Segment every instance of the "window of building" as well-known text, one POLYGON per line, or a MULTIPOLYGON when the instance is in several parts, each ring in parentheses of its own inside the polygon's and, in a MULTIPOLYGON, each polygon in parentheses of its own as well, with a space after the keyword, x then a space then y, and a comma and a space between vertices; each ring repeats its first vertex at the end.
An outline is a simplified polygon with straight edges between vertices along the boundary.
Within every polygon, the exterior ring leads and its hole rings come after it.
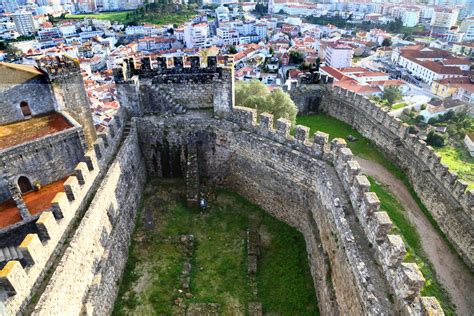
POLYGON ((20 106, 22 113, 24 117, 31 116, 31 110, 28 104, 28 102, 24 101, 23 100, 20 104, 20 106))

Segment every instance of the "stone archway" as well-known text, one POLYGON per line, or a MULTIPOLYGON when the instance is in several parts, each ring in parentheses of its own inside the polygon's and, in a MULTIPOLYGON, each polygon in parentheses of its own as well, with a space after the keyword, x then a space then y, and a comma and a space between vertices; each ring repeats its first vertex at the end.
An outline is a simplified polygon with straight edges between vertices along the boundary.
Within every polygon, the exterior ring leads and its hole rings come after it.
POLYGON ((22 194, 24 194, 33 190, 33 187, 29 179, 25 176, 20 176, 18 180, 18 186, 22 194))

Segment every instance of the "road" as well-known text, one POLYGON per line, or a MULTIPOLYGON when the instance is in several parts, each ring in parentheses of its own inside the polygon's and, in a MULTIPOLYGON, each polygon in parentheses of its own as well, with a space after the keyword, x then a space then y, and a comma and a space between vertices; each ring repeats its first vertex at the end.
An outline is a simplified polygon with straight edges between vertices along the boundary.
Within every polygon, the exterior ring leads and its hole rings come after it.
POLYGON ((453 254, 444 241, 438 234, 431 224, 422 212, 408 190, 405 185, 383 166, 374 162, 357 157, 356 159, 364 172, 389 188, 390 192, 394 195, 404 208, 409 221, 416 227, 421 240, 421 244, 426 256, 431 262, 439 281, 444 287, 451 297, 452 301, 456 306, 456 310, 458 315, 466 316, 474 314, 474 276, 469 272, 467 268, 461 261, 456 254, 453 254))

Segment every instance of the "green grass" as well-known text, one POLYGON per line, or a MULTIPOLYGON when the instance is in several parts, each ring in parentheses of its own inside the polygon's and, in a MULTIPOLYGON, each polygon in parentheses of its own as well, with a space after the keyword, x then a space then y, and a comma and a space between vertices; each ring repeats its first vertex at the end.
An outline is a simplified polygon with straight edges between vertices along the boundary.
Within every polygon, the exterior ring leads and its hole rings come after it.
POLYGON ((183 10, 178 13, 170 13, 162 14, 152 13, 148 13, 143 17, 135 19, 131 16, 132 11, 104 12, 98 13, 84 14, 80 14, 74 15, 70 14, 66 15, 65 19, 77 19, 92 18, 102 20, 108 20, 112 22, 118 22, 124 24, 131 22, 142 23, 148 23, 157 25, 170 24, 179 24, 183 23, 187 21, 191 18, 197 14, 193 11, 187 10, 183 10), (130 13, 129 17, 126 15, 130 13))
POLYGON ((449 167, 450 170, 456 172, 460 178, 468 184, 468 189, 474 189, 474 158, 470 156, 466 149, 447 145, 439 149, 435 149, 436 153, 441 156, 441 162, 449 167))
POLYGON ((278 238, 273 238, 268 248, 264 248, 259 263, 260 268, 257 275, 258 286, 260 293, 260 298, 266 311, 280 311, 280 315, 315 315, 317 310, 316 302, 314 299, 313 285, 310 281, 311 277, 307 268, 308 264, 304 240, 302 235, 294 229, 270 217, 266 217, 262 222, 273 236, 278 236, 278 238), (288 247, 288 245, 293 245, 293 247, 288 247))
POLYGON ((404 102, 398 102, 400 103, 393 104, 391 108, 392 110, 396 110, 404 107, 408 105, 404 102))
POLYGON ((310 128, 310 134, 312 135, 317 131, 321 131, 329 134, 330 140, 337 138, 345 138, 350 134, 358 139, 354 142, 347 141, 347 145, 354 154, 362 158, 376 162, 382 165, 399 178, 402 179, 401 171, 392 163, 383 156, 383 155, 372 142, 364 137, 356 130, 349 125, 333 117, 322 114, 315 114, 317 115, 301 116, 297 117, 297 124, 306 126, 310 128))
POLYGON ((446 315, 455 315, 454 307, 447 293, 437 279, 433 269, 429 261, 424 254, 419 235, 416 229, 409 221, 406 216, 406 212, 403 207, 389 191, 385 187, 378 183, 373 178, 369 178, 371 185, 371 191, 375 192, 379 198, 381 203, 381 210, 386 211, 396 228, 396 230, 402 237, 407 248, 407 254, 405 261, 418 263, 417 264, 426 280, 424 286, 420 293, 425 296, 433 296, 437 298, 441 305, 446 315))
POLYGON ((127 14, 132 12, 134 11, 119 11, 115 12, 103 12, 99 13, 81 14, 68 14, 64 17, 67 19, 81 19, 88 18, 102 20, 108 20, 112 22, 126 23, 128 21, 127 18, 127 14))
POLYGON ((191 287, 192 298, 184 298, 185 303, 201 302, 217 303, 221 304, 221 313, 225 315, 238 314, 245 315, 248 302, 262 302, 264 311, 281 315, 318 315, 315 292, 308 264, 304 240, 301 234, 294 229, 278 221, 256 206, 230 191, 219 191, 205 212, 187 208, 181 195, 185 185, 181 182, 153 179, 145 189, 143 208, 152 216, 156 228, 145 228, 143 222, 150 219, 141 212, 141 219, 134 234, 129 257, 114 310, 114 315, 135 314, 172 314, 177 312, 173 302, 179 295, 177 291, 180 287, 180 274, 184 258, 184 250, 168 241, 170 237, 186 234, 194 234, 196 242, 196 247, 192 256, 191 287), (270 243, 262 245, 257 274, 258 296, 253 295, 247 273, 246 230, 252 225, 259 229, 264 227, 270 237, 270 243))

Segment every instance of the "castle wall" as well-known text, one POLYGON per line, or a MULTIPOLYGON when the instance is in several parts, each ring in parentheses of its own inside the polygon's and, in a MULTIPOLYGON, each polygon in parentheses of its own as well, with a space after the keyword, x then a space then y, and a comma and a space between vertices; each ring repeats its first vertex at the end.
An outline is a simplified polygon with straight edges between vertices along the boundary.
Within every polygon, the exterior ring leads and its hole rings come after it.
POLYGON ((231 64, 217 65, 217 57, 208 57, 207 65, 201 65, 199 56, 187 57, 191 64, 190 68, 185 66, 184 59, 180 57, 173 57, 173 66, 170 66, 165 57, 157 57, 157 66, 153 67, 150 58, 143 58, 141 68, 137 69, 134 60, 125 60, 122 68, 116 69, 115 74, 118 95, 122 106, 137 116, 148 114, 171 113, 183 113, 189 109, 213 109, 218 116, 225 116, 230 113, 234 102, 234 89, 233 68, 231 64))
POLYGON ((325 97, 321 105, 321 109, 331 115, 353 126, 365 137, 371 140, 396 164, 406 173, 414 189, 435 220, 467 264, 472 268, 474 267, 474 195, 472 191, 465 191, 467 185, 461 181, 457 180, 457 176, 440 163, 440 158, 433 150, 422 141, 413 136, 408 134, 406 124, 402 124, 399 120, 390 116, 384 111, 368 100, 342 90, 333 89, 325 97))
POLYGON ((54 111, 55 109, 55 102, 45 77, 38 76, 20 84, 7 87, 2 87, 0 90, 0 125, 24 119, 20 106, 21 102, 26 101, 30 107, 32 115, 34 116, 54 111))
MULTIPOLYGON (((137 119, 137 126, 139 135, 140 143, 148 173, 155 176, 167 176, 163 170, 164 159, 168 160, 165 164, 179 163, 181 170, 181 175, 170 175, 185 177, 186 171, 186 160, 190 146, 197 146, 198 168, 201 180, 205 182, 205 185, 214 185, 222 182, 227 173, 229 168, 227 163, 229 154, 227 143, 227 135, 218 130, 212 128, 218 121, 212 119, 210 113, 192 113, 185 117, 177 116, 165 118, 155 117, 151 116, 137 119), (172 155, 179 156, 178 159, 173 159, 172 155), (164 157, 165 154, 170 157, 164 157)), ((169 166, 169 170, 175 169, 169 166)))
POLYGON ((65 110, 82 126, 87 143, 90 149, 97 137, 88 98, 84 88, 84 83, 80 72, 72 72, 52 79, 51 88, 55 96, 59 110, 65 110))
POLYGON ((291 98, 294 102, 298 109, 298 114, 303 115, 318 112, 321 102, 325 93, 325 88, 318 84, 303 84, 305 85, 293 86, 288 92, 291 98))
POLYGON ((100 186, 73 237, 68 248, 40 299, 33 314, 38 315, 77 315, 83 312, 90 314, 105 315, 111 312, 118 290, 117 286, 127 259, 129 246, 141 197, 143 187, 146 177, 145 169, 138 143, 137 132, 133 129, 123 144, 100 186))
MULTIPOLYGON (((124 110, 120 110, 105 133, 101 134, 99 139, 93 145, 93 149, 87 151, 83 159, 74 170, 74 174, 67 179, 64 184, 64 191, 57 194, 52 201, 52 210, 41 213, 36 223, 37 233, 31 233, 26 236, 18 247, 22 253, 25 261, 25 267, 18 261, 9 261, 0 272, 0 302, 4 307, 4 314, 12 315, 24 313, 26 306, 41 285, 50 268, 54 265, 55 260, 62 250, 75 221, 83 212, 99 186, 103 177, 121 142, 124 126, 125 115, 124 110)), ((75 280, 68 284, 72 289, 75 280)), ((61 288, 67 284, 60 284, 61 288)))
POLYGON ((375 194, 369 191, 370 183, 361 173, 361 169, 343 140, 335 139, 328 145, 328 135, 317 132, 312 141, 308 139, 309 131, 308 127, 296 126, 294 136, 289 135, 291 125, 288 121, 279 119, 273 129, 273 116, 263 113, 257 125, 255 110, 236 107, 231 119, 241 127, 240 131, 234 133, 231 142, 231 152, 229 184, 232 188, 287 223, 299 229, 305 237, 311 266, 322 314, 365 315, 396 314, 411 315, 443 313, 435 298, 421 296, 420 291, 425 281, 416 264, 403 262, 406 252, 401 236, 391 235, 392 224, 386 212, 380 211, 380 202, 375 194), (388 301, 390 295, 394 296, 394 302, 388 301))
MULTIPOLYGON (((76 125, 72 128, 50 135, 12 147, 0 151, 0 164, 16 179, 21 176, 27 176, 31 183, 39 182, 43 186, 64 178, 68 176, 73 172, 75 167, 82 160, 85 150, 85 145, 83 132, 81 127, 76 125)), ((10 198, 10 193, 8 189, 8 184, 0 181, 0 202, 10 198)))

